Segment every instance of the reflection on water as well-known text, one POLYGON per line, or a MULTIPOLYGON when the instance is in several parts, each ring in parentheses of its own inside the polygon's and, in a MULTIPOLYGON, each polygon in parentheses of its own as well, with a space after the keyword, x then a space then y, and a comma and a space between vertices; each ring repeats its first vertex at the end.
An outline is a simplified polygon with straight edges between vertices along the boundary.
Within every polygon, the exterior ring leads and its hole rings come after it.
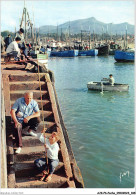
POLYGON ((113 56, 101 57, 95 56, 97 57, 83 58, 75 58, 69 59, 63 58, 49 59, 49 69, 53 70, 55 75, 55 85, 63 117, 69 136, 73 151, 84 180, 85 187, 92 188, 130 188, 134 186, 134 66, 131 66, 131 63, 119 64, 115 63, 113 56), (87 89, 87 83, 90 81, 100 81, 101 78, 108 77, 109 74, 114 74, 115 82, 129 84, 129 92, 109 92, 105 91, 102 93, 95 91, 91 91, 87 89), (120 183, 120 172, 125 172, 129 170, 130 177, 124 177, 120 183))
POLYGON ((128 91, 122 92, 117 92, 119 91, 115 92, 111 92, 105 91, 102 93, 99 91, 94 91, 88 90, 87 93, 91 93, 92 95, 95 94, 97 96, 102 96, 100 97, 105 98, 108 100, 106 101, 111 101, 113 103, 116 98, 129 98, 130 96, 129 97, 129 92, 128 91))
POLYGON ((76 92, 74 93, 82 92, 86 92, 87 91, 87 87, 86 89, 84 88, 66 88, 63 90, 67 91, 76 92))
POLYGON ((115 62, 113 63, 117 66, 131 66, 132 65, 133 67, 134 63, 135 62, 124 62, 126 63, 120 62, 115 62))

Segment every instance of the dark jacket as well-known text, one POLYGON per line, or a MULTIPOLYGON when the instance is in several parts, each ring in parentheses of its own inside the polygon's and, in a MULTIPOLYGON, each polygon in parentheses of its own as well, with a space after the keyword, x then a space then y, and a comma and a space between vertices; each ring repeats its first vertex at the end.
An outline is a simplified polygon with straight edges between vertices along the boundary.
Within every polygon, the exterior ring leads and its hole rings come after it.
POLYGON ((6 37, 4 41, 7 47, 12 41, 12 38, 10 37, 6 37))

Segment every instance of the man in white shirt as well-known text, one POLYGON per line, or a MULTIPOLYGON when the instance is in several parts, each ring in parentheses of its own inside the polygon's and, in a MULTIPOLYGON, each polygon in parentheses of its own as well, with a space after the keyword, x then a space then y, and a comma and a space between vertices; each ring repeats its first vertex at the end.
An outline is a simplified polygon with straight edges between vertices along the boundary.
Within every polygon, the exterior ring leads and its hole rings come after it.
POLYGON ((11 42, 8 46, 6 50, 7 55, 13 55, 15 58, 16 61, 16 58, 19 58, 21 54, 20 51, 19 47, 18 46, 18 42, 19 44, 21 39, 18 37, 17 38, 16 36, 15 41, 11 42))
POLYGON ((59 146, 57 142, 58 140, 58 136, 56 132, 53 132, 49 138, 50 139, 45 138, 42 133, 37 134, 38 139, 43 143, 44 143, 46 154, 47 152, 48 164, 47 166, 46 158, 41 158, 34 161, 35 166, 37 167, 39 171, 43 173, 43 175, 40 180, 42 181, 44 180, 46 176, 46 172, 45 169, 49 168, 49 172, 45 181, 50 181, 52 177, 53 172, 54 174, 55 169, 58 165, 59 163, 58 154, 59 150, 59 146))

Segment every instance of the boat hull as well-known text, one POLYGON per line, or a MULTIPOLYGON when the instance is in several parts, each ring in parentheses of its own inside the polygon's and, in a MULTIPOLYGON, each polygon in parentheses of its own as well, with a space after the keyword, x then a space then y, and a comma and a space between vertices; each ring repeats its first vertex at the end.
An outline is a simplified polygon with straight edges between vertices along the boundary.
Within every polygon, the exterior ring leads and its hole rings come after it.
POLYGON ((98 55, 98 50, 96 49, 90 49, 92 50, 87 50, 79 51, 78 56, 94 56, 98 55))
MULTIPOLYGON (((129 85, 127 84, 121 84, 115 83, 114 86, 113 86, 109 84, 104 84, 103 82, 103 91, 120 91, 118 92, 124 91, 128 91, 129 89, 129 85)), ((87 86, 89 90, 102 91, 102 87, 101 82, 89 82, 87 85, 87 86)))
POLYGON ((117 50, 118 51, 115 51, 114 59, 118 62, 134 62, 134 52, 130 52, 117 50))
POLYGON ((78 56, 78 50, 67 50, 65 51, 51 51, 50 56, 51 57, 74 57, 78 56))
POLYGON ((103 45, 105 46, 101 46, 95 49, 98 49, 98 56, 105 55, 109 55, 109 46, 107 45, 103 45))

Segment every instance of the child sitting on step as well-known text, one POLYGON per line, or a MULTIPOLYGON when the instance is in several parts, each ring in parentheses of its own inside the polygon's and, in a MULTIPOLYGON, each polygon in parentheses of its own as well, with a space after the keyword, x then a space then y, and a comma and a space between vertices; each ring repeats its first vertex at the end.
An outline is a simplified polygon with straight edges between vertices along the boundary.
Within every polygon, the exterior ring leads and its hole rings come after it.
POLYGON ((43 143, 44 143, 47 158, 47 160, 45 156, 45 158, 41 158, 34 161, 34 163, 38 170, 43 173, 43 175, 40 180, 41 181, 43 181, 45 179, 45 181, 50 181, 54 172, 56 167, 57 167, 59 163, 58 154, 59 150, 59 146, 57 142, 58 140, 58 136, 56 132, 54 132, 50 135, 49 139, 45 138, 43 135, 44 134, 38 133, 37 135, 38 139, 43 143), (47 175, 46 169, 48 169, 48 173, 47 175), (46 179, 44 178, 46 177, 46 179))

